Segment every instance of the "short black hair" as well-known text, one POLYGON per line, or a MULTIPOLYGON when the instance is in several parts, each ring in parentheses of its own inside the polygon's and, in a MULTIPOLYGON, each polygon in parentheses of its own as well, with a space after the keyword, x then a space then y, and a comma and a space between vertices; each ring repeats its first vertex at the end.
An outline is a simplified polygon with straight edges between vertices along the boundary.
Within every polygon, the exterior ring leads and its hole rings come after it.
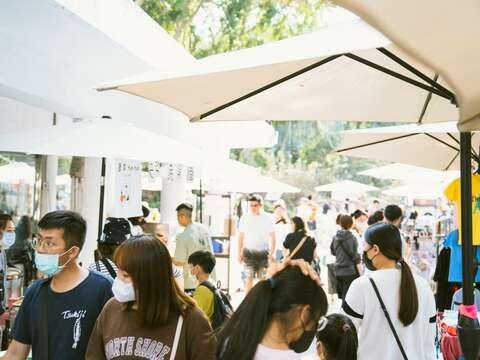
POLYGON ((177 206, 176 210, 177 212, 181 210, 186 210, 190 212, 193 212, 193 205, 189 204, 191 203, 182 203, 181 204, 177 206))
POLYGON ((82 249, 85 241, 87 228, 87 224, 84 218, 76 212, 59 210, 47 213, 38 223, 38 228, 46 230, 53 229, 63 229, 64 232, 63 237, 66 244, 66 248, 71 248, 72 246, 76 246, 82 249))
POLYGON ((402 218, 403 214, 403 213, 400 207, 396 205, 387 205, 384 211, 384 215, 387 220, 391 222, 402 218))
POLYGON ((354 219, 357 219, 362 216, 367 216, 367 214, 363 211, 359 209, 355 210, 351 215, 354 219))
POLYGON ((263 204, 263 200, 262 197, 258 194, 251 194, 248 199, 249 202, 258 202, 259 204, 263 204))
POLYGON ((216 260, 214 256, 211 252, 203 250, 199 251, 197 251, 191 254, 188 259, 188 263, 194 266, 199 265, 205 273, 210 274, 213 270, 216 264, 216 260))
POLYGON ((144 218, 148 217, 150 213, 150 211, 146 206, 142 205, 142 213, 144 218))
POLYGON ((367 223, 369 226, 375 224, 384 220, 384 216, 383 211, 379 210, 377 211, 375 211, 369 218, 367 222, 367 223))

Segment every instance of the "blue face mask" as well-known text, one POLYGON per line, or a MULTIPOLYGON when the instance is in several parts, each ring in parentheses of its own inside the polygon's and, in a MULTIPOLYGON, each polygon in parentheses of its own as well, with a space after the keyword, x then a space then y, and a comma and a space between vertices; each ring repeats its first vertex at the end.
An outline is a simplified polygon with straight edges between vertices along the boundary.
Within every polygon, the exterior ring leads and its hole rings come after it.
POLYGON ((44 274, 48 276, 53 276, 59 273, 68 263, 71 259, 67 261, 64 265, 60 266, 59 263, 59 257, 67 253, 70 249, 65 252, 61 254, 47 254, 35 252, 35 263, 38 270, 44 274))
POLYGON ((2 238, 3 244, 3 248, 6 249, 10 248, 15 242, 16 238, 16 236, 15 232, 4 232, 2 238))

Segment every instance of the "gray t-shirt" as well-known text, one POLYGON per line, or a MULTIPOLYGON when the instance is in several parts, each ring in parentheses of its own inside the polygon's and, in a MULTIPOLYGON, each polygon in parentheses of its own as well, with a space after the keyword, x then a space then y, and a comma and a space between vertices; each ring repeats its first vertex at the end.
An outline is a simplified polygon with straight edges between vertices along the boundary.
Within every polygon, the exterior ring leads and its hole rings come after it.
POLYGON ((174 256, 174 259, 185 263, 183 268, 184 286, 185 289, 192 289, 196 288, 197 284, 190 274, 189 268, 187 262, 190 255, 197 251, 203 250, 213 252, 212 243, 207 229, 202 224, 192 223, 185 228, 185 230, 176 237, 176 244, 174 256))

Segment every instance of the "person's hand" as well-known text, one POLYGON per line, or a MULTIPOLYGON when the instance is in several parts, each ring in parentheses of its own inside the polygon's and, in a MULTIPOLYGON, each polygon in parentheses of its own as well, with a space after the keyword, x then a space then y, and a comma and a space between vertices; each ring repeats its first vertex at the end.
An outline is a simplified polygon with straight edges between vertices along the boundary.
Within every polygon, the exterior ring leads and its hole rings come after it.
POLYGON ((309 276, 313 280, 320 286, 322 285, 321 280, 319 276, 313 268, 306 261, 302 259, 298 259, 292 260, 288 258, 286 260, 276 266, 274 270, 269 276, 272 276, 290 266, 295 266, 299 267, 302 272, 305 276, 309 276))
POLYGON ((0 319, 5 320, 9 320, 10 318, 10 313, 7 311, 3 312, 0 316, 0 319))

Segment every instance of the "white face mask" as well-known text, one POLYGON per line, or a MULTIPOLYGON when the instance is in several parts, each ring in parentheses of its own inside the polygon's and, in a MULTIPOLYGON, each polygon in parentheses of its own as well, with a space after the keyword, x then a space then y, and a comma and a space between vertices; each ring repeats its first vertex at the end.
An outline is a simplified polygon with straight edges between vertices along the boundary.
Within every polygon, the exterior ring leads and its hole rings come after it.
POLYGON ((135 301, 136 296, 135 295, 135 291, 133 285, 133 283, 127 283, 121 280, 117 277, 116 277, 113 282, 112 289, 113 294, 116 300, 123 303, 126 302, 135 301))

